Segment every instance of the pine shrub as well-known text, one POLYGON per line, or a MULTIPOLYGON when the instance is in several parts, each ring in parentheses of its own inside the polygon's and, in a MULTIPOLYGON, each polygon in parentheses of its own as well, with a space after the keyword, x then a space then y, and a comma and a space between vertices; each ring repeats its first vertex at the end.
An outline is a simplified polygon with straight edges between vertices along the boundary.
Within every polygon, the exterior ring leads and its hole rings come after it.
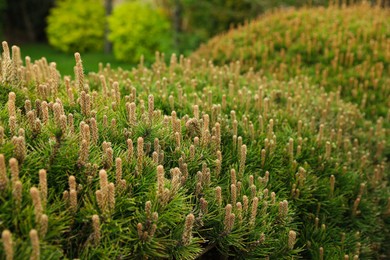
POLYGON ((0 228, 2 234, 1 259, 58 259, 62 258, 99 259, 191 259, 221 256, 239 259, 342 259, 354 258, 368 259, 389 257, 390 200, 387 138, 389 131, 381 117, 377 122, 367 121, 356 106, 341 99, 340 92, 326 92, 303 75, 286 80, 268 79, 259 72, 240 73, 240 63, 234 63, 219 67, 207 62, 195 67, 189 58, 172 56, 168 67, 159 53, 150 69, 142 64, 130 71, 116 70, 101 66, 98 72, 83 75, 82 57, 76 52, 75 77, 61 78, 53 63, 49 64, 43 59, 32 62, 28 57, 23 63, 14 47, 11 56, 7 43, 3 42, 0 79, 1 90, 0 117, 0 228))
POLYGON ((390 104, 388 98, 390 94, 390 26, 390 10, 375 6, 371 6, 365 1, 361 4, 345 6, 343 1, 343 6, 339 7, 331 2, 341 3, 342 1, 331 1, 328 8, 321 7, 284 10, 269 12, 254 21, 240 26, 214 38, 197 50, 192 56, 200 63, 202 59, 211 60, 220 65, 227 63, 240 61, 240 70, 247 72, 251 70, 260 71, 262 75, 281 80, 287 80, 298 75, 310 76, 310 82, 324 87, 329 91, 339 91, 343 99, 354 102, 365 113, 367 118, 377 119, 381 116, 390 119, 390 104))

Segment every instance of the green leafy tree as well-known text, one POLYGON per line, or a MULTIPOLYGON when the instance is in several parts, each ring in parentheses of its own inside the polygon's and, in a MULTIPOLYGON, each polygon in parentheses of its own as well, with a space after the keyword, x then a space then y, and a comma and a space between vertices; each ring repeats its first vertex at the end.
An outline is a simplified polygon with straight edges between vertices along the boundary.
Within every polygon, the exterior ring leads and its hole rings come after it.
POLYGON ((113 48, 116 58, 120 60, 134 62, 138 61, 142 55, 147 59, 154 57, 154 53, 157 51, 165 52, 171 50, 171 32, 169 20, 164 16, 161 10, 155 9, 150 5, 137 2, 130 2, 121 5, 114 9, 112 16, 109 19, 110 34, 109 38, 113 43, 113 48))
MULTIPOLYGON (((310 2, 307 0, 276 0, 272 1, 266 0, 155 0, 156 5, 162 7, 166 14, 170 16, 174 28, 175 36, 174 41, 176 46, 182 53, 187 50, 196 48, 200 43, 205 41, 211 37, 228 29, 233 25, 235 26, 244 22, 255 18, 259 15, 267 10, 279 7, 302 6, 310 2)), ((312 0, 310 5, 323 5, 327 4, 327 0, 312 0)))
POLYGON ((85 51, 95 51, 103 49, 104 39, 105 17, 105 10, 102 4, 96 3, 96 0, 64 0, 57 2, 57 6, 50 10, 50 14, 47 19, 48 21, 47 34, 49 42, 52 46, 64 52, 85 51))

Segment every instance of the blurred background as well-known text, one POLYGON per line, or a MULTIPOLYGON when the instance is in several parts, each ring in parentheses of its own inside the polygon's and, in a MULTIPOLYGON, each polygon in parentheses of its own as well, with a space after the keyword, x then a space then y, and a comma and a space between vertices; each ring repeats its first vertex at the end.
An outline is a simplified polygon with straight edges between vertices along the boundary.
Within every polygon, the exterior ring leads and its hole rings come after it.
MULTIPOLYGON (((156 49, 163 52, 169 57, 171 53, 183 54, 187 55, 201 44, 217 34, 251 20, 265 12, 274 8, 285 8, 300 7, 305 5, 316 6, 324 6, 328 5, 328 0, 131 0, 0 0, 0 39, 8 41, 11 45, 15 44, 21 47, 23 56, 27 55, 34 59, 44 56, 50 61, 56 61, 58 69, 64 74, 71 74, 73 70, 73 53, 77 51, 81 52, 87 70, 96 70, 98 62, 110 63, 112 67, 118 67, 129 68, 138 63, 143 54, 146 63, 153 62, 156 49)), ((382 0, 383 6, 390 6, 390 0, 382 0)), ((340 0, 340 5, 343 1, 348 4, 351 0, 340 0)))

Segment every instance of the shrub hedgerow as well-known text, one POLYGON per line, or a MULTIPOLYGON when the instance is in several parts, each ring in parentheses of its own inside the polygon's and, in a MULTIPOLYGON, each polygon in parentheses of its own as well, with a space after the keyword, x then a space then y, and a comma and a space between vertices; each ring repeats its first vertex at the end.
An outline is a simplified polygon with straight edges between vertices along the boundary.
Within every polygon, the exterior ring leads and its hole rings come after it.
POLYGON ((265 76, 280 79, 288 79, 297 75, 305 75, 310 77, 313 83, 323 86, 328 90, 339 91, 344 100, 355 102, 366 114, 367 118, 390 117, 388 97, 390 93, 389 85, 390 79, 390 60, 389 43, 390 31, 388 25, 390 21, 390 13, 388 9, 370 5, 366 3, 340 7, 332 5, 327 8, 322 7, 314 8, 304 8, 297 10, 279 10, 267 13, 256 20, 220 35, 212 39, 192 54, 192 58, 197 59, 200 63, 201 59, 211 59, 217 64, 223 64, 231 62, 240 61, 242 71, 248 71, 252 68, 257 71, 261 71, 265 76))

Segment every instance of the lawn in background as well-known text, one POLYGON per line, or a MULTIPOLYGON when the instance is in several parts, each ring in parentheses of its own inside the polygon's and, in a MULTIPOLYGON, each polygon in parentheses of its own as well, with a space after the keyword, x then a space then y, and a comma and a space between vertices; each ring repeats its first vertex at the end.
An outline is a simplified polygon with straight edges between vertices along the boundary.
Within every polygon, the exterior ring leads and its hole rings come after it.
MULTIPOLYGON (((64 53, 59 51, 44 43, 36 43, 34 44, 27 44, 18 47, 21 47, 22 57, 30 56, 32 60, 40 59, 42 57, 46 57, 49 63, 55 61, 57 65, 57 69, 60 71, 61 75, 74 75, 73 68, 75 66, 74 53, 64 53)), ((116 60, 113 54, 104 54, 103 52, 99 53, 93 52, 95 53, 80 53, 83 61, 84 69, 86 74, 91 71, 98 71, 98 65, 101 61, 103 64, 110 63, 112 68, 116 68, 121 67, 125 69, 130 69, 134 65, 127 63, 121 62, 116 60)))

